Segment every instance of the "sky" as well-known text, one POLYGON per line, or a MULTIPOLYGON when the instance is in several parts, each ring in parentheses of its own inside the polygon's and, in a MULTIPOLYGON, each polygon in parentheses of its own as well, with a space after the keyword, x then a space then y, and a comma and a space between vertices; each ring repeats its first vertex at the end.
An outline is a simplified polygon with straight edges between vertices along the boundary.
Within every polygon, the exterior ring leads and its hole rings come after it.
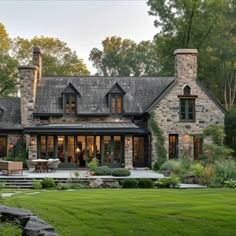
POLYGON ((36 36, 44 36, 58 38, 66 43, 71 49, 76 51, 78 55, 85 63, 92 74, 96 72, 88 58, 90 52, 94 47, 102 49, 101 43, 106 37, 117 36, 131 39, 138 43, 143 40, 152 40, 157 31, 154 25, 154 17, 148 14, 149 7, 146 4, 146 0, 57 0, 0 0, 0 21, 5 27, 9 35, 12 39, 18 36, 30 39, 36 36))

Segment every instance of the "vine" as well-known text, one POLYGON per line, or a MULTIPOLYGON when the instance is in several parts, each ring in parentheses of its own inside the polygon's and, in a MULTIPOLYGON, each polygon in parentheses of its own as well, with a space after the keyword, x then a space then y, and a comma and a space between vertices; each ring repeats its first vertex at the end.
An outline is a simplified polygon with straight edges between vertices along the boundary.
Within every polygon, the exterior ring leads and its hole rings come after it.
POLYGON ((166 156, 167 152, 164 146, 165 138, 162 131, 158 125, 158 124, 155 118, 154 113, 151 113, 150 123, 155 137, 156 138, 155 145, 155 153, 156 151, 157 160, 154 164, 154 169, 158 170, 161 164, 163 164, 166 160, 166 156))

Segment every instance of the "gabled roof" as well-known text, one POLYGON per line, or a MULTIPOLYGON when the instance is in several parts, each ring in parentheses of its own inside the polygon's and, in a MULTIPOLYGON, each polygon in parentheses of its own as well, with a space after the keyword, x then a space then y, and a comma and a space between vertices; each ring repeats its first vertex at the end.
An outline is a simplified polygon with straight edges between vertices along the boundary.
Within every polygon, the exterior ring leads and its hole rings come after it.
POLYGON ((63 90, 61 94, 76 94, 80 96, 80 94, 77 89, 76 89, 72 83, 69 83, 63 90))
POLYGON ((111 94, 125 94, 126 93, 117 82, 116 82, 107 93, 106 95, 111 94))
POLYGON ((20 98, 0 98, 0 111, 1 109, 0 118, 0 130, 15 130, 22 129, 21 122, 21 115, 20 102, 20 98))
POLYGON ((105 115, 110 114, 110 109, 108 106, 106 94, 112 87, 116 91, 122 89, 125 94, 123 98, 124 110, 125 114, 142 114, 151 103, 176 79, 172 77, 95 77, 43 77, 40 84, 37 88, 37 94, 35 104, 35 114, 63 114, 63 109, 62 105, 61 94, 68 84, 73 84, 74 88, 79 91, 81 96, 78 101, 77 111, 79 115, 96 115, 103 114, 105 115))

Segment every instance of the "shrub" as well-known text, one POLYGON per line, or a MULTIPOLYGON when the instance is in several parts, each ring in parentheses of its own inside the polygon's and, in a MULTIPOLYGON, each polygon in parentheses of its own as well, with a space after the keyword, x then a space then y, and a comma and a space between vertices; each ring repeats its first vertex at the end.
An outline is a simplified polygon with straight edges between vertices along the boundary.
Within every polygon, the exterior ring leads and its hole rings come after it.
POLYGON ((181 172, 181 162, 176 160, 171 160, 167 161, 161 165, 160 170, 163 171, 170 171, 174 173, 175 174, 177 174, 181 172))
POLYGON ((122 187, 125 188, 137 188, 138 184, 138 181, 135 179, 125 179, 122 183, 122 187))
POLYGON ((122 168, 117 168, 112 171, 112 176, 130 176, 131 174, 131 173, 128 169, 122 168))
POLYGON ((160 179, 156 181, 155 185, 160 188, 175 188, 179 186, 180 182, 180 178, 176 176, 173 175, 173 176, 166 178, 160 179))
POLYGON ((98 159, 94 158, 87 164, 87 168, 88 168, 90 173, 93 174, 96 169, 98 165, 97 160, 98 159))
POLYGON ((216 162, 216 182, 221 183, 223 185, 225 181, 230 180, 228 179, 236 180, 236 162, 232 160, 224 160, 226 161, 216 162))
POLYGON ((153 169, 157 171, 158 170, 160 170, 160 163, 157 161, 156 161, 153 166, 153 169))
POLYGON ((150 179, 140 179, 138 183, 138 187, 141 188, 152 188, 153 186, 153 181, 150 179))
POLYGON ((201 175, 200 178, 200 183, 206 185, 211 185, 215 180, 215 166, 213 165, 207 165, 203 170, 201 175))
POLYGON ((55 188, 56 185, 54 179, 46 177, 47 178, 45 178, 41 181, 42 187, 43 188, 55 188))
POLYGON ((190 170, 194 176, 199 177, 202 175, 204 168, 205 167, 201 164, 199 163, 195 163, 190 166, 190 170))
POLYGON ((112 174, 112 170, 107 166, 99 166, 101 167, 97 167, 94 172, 95 175, 111 175, 112 174))
POLYGON ((32 181, 33 188, 36 189, 42 189, 42 185, 40 181, 34 181, 33 183, 32 181))
POLYGON ((224 187, 235 188, 236 188, 236 180, 228 179, 230 180, 226 180, 224 183, 224 187))
POLYGON ((72 188, 71 187, 69 184, 65 183, 58 183, 56 187, 56 189, 60 190, 64 190, 72 188))

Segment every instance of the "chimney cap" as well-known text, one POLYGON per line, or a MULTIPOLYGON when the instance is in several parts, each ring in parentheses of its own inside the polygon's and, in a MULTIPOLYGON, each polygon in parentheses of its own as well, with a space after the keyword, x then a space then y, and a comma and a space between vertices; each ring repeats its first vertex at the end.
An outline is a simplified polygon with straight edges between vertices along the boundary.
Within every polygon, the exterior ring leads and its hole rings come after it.
POLYGON ((37 69, 37 66, 33 65, 20 65, 22 66, 18 66, 19 71, 21 69, 37 69))
POLYGON ((198 50, 196 49, 178 49, 174 51, 174 55, 179 54, 198 54, 198 50))
POLYGON ((33 53, 40 53, 41 55, 41 51, 40 47, 35 46, 34 48, 33 46, 33 53))

